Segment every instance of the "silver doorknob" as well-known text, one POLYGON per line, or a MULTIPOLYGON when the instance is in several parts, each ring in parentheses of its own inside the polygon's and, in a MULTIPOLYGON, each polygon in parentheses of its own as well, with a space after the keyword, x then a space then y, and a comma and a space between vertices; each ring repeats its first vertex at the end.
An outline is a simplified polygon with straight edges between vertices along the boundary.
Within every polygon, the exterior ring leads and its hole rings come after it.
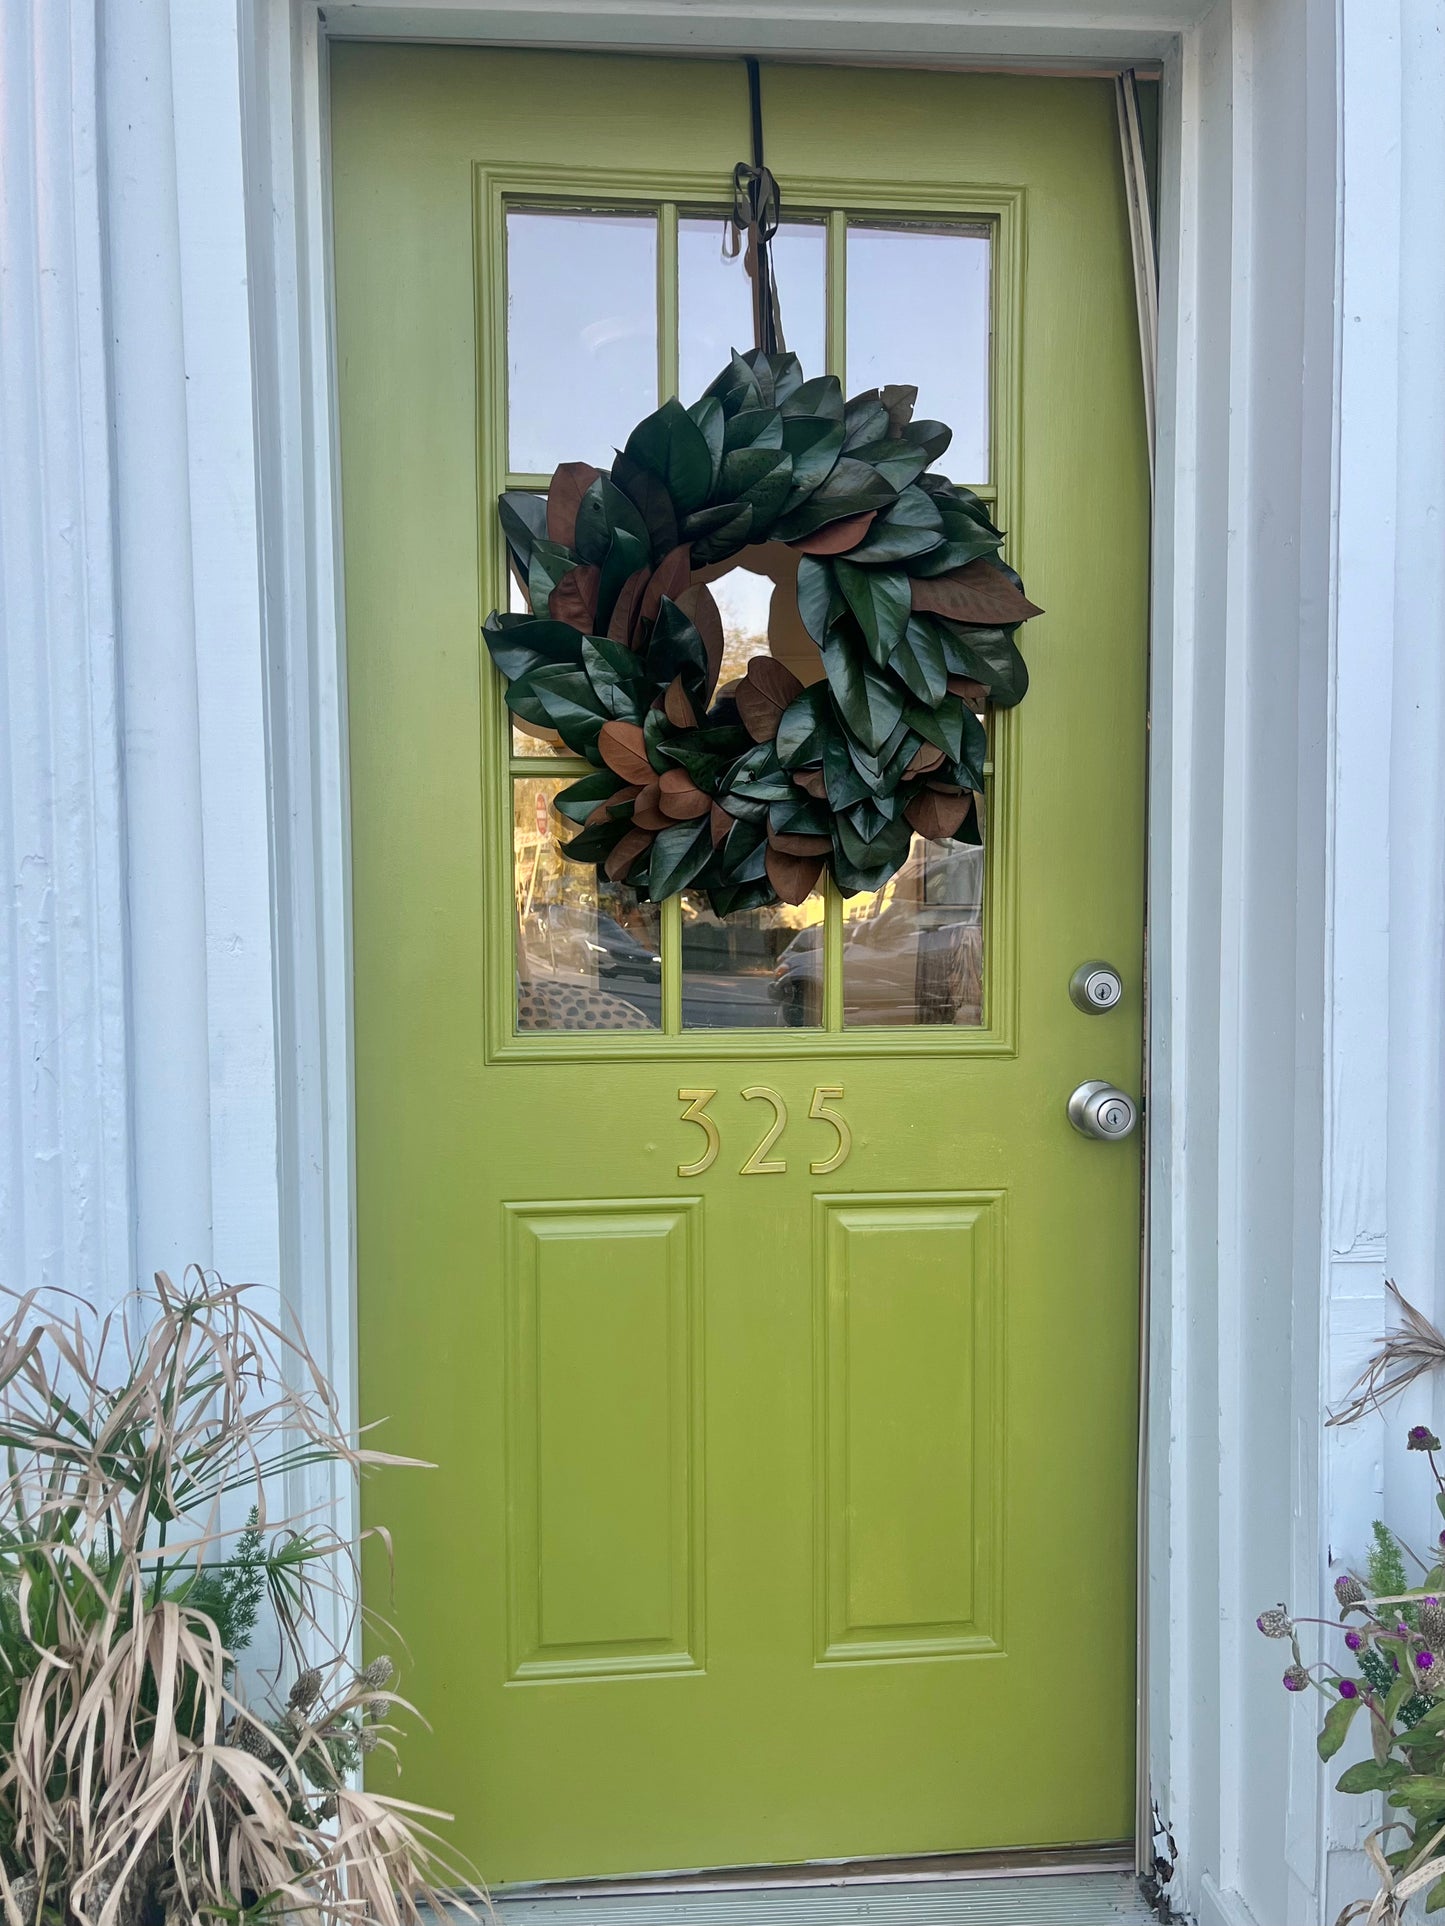
POLYGON ((1082 1135, 1102 1141, 1116 1141, 1128 1137, 1135 1129, 1138 1119, 1137 1105, 1125 1092, 1105 1081, 1088 1081, 1077 1087, 1069 1098, 1067 1109, 1070 1122, 1082 1135))
POLYGON ((1069 995, 1076 1007, 1088 1014, 1102 1013, 1115 1007, 1122 998, 1123 986, 1119 972, 1105 961, 1094 960, 1081 963, 1070 978, 1069 995))

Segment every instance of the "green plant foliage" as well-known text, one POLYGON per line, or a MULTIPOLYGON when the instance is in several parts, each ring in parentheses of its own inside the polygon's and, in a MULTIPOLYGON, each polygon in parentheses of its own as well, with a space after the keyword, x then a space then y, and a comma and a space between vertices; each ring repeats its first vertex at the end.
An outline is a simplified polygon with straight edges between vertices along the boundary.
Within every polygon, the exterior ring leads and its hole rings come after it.
MULTIPOLYGON (((1300 1645, 1300 1626, 1282 1605, 1262 1613, 1256 1623, 1265 1636, 1290 1642, 1292 1660, 1283 1677, 1289 1692, 1316 1692, 1327 1702, 1316 1750, 1325 1762, 1362 1740, 1365 1755, 1344 1768, 1335 1783, 1341 1793, 1384 1798, 1390 1823, 1375 1832, 1386 1870, 1381 1882, 1395 1903, 1394 1881, 1412 1879, 1406 1892, 1425 1886, 1427 1914, 1445 1908, 1445 1532, 1440 1535, 1429 1561, 1418 1557, 1381 1521, 1375 1522, 1362 1572, 1342 1574, 1334 1583, 1345 1653, 1343 1664, 1305 1664, 1300 1645), (1407 1571, 1407 1556, 1421 1575, 1412 1582, 1407 1571)), ((1423 1425, 1410 1430, 1408 1449, 1426 1454, 1436 1482, 1436 1503, 1445 1514, 1445 1483, 1435 1459, 1440 1443, 1423 1425)), ((1397 1904, 1385 1917, 1400 1917, 1397 1904)))
POLYGON ((1003 538, 977 495, 929 470, 951 439, 944 425, 912 420, 916 389, 894 385, 845 400, 836 376, 804 380, 795 355, 739 352, 690 409, 672 398, 634 429, 607 476, 579 462, 559 466, 545 502, 517 491, 500 498, 499 523, 531 614, 492 613, 483 630, 515 715, 599 769, 563 792, 556 806, 580 831, 562 849, 655 901, 688 886, 706 891, 715 911, 805 898, 828 869, 844 894, 878 887, 904 863, 912 832, 977 844, 986 737, 975 710, 1017 704, 1029 686, 1016 630, 1038 611, 999 556, 1003 538), (798 613, 819 650, 825 680, 806 687, 773 658, 754 659, 741 682, 719 689, 722 619, 696 572, 759 542, 779 540, 799 550, 798 613), (776 811, 806 803, 806 829, 776 811))

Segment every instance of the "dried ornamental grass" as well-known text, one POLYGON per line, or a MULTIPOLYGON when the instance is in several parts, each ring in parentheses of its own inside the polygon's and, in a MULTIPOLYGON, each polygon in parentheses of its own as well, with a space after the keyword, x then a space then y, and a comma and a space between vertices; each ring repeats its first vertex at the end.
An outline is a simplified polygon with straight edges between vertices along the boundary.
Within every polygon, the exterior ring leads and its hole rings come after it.
POLYGON ((448 1816, 357 1786, 361 1755, 393 1746, 391 1664, 381 1659, 356 1676, 324 1628, 334 1590, 355 1596, 356 1550, 324 1519, 269 1519, 267 1492, 306 1467, 415 1463, 354 1445, 344 1434, 334 1393, 306 1348, 261 1312, 258 1293, 192 1269, 179 1290, 161 1274, 142 1334, 56 1294, 14 1296, 0 1330, 0 1436, 6 1497, 0 1523, 0 1915, 9 1926, 176 1926, 182 1921, 371 1923, 408 1926, 443 1908, 437 1888, 474 1883, 473 1874, 446 1861, 431 1824, 448 1816), (234 1663, 265 1612, 297 1677, 279 1708, 248 1705, 234 1663), (225 1524, 249 1499, 251 1517, 238 1537, 225 1524))

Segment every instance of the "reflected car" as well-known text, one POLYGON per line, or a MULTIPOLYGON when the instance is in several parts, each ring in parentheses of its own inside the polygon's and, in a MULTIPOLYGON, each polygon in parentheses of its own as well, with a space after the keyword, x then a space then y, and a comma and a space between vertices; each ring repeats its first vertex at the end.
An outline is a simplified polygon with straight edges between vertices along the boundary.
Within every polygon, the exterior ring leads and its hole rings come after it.
MULTIPOLYGON (((854 1023, 891 1025, 979 1020, 977 981, 982 936, 976 910, 939 906, 924 909, 925 922, 902 914, 876 916, 846 926, 844 941, 844 1001, 854 1023)), ((794 1026, 817 1020, 807 1013, 820 1010, 824 961, 821 928, 813 927, 800 931, 778 960, 769 994, 783 1007, 785 1022, 794 1026)))
POLYGON ((541 904, 534 906, 529 919, 537 926, 539 948, 546 953, 553 967, 588 978, 594 973, 610 980, 630 975, 652 983, 661 981, 661 956, 657 950, 637 939, 610 915, 567 904, 541 904))

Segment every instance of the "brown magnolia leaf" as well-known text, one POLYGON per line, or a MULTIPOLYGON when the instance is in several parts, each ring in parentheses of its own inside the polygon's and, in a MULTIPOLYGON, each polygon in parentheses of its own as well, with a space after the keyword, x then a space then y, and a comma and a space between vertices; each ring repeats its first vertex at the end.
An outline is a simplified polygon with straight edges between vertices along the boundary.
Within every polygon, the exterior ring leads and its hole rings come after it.
POLYGON ((635 632, 640 615, 641 600, 650 577, 650 570, 644 567, 626 578, 619 592, 607 629, 608 638, 624 646, 633 647, 635 642, 635 632))
POLYGON ((552 617, 586 633, 591 633, 595 618, 600 581, 600 571, 596 566, 581 564, 569 569, 557 582, 548 599, 548 612, 552 617))
POLYGON ((664 773, 660 780, 660 809, 669 818, 680 821, 694 819, 710 813, 711 800, 692 780, 682 768, 673 768, 664 773))
POLYGON ((704 644, 707 662, 707 696, 710 701, 721 667, 725 642, 722 617, 707 585, 700 583, 688 588, 674 598, 679 608, 695 626, 704 644))
POLYGON ((640 792, 636 785, 623 785, 611 796, 598 803, 585 820, 584 827, 592 827, 612 820, 611 811, 636 798, 640 792))
POLYGON ((655 618, 663 595, 675 602, 688 586, 691 578, 690 546, 683 545, 670 550, 656 566, 644 592, 640 610, 640 619, 646 621, 655 618))
POLYGON ((813 533, 787 544, 799 553, 818 556, 825 556, 843 553, 855 547, 863 538, 876 516, 876 511, 870 510, 826 525, 813 533))
POLYGON ((831 838, 824 836, 775 832, 769 829, 767 833, 767 840, 770 847, 788 855, 800 857, 826 856, 832 849, 831 838))
POLYGON ((944 752, 933 744, 923 742, 903 772, 903 779, 906 780, 926 774, 940 766, 944 760, 944 752))
POLYGON ((986 685, 976 680, 958 675, 948 675, 947 684, 949 692, 961 698, 970 709, 981 715, 986 708, 988 691, 986 685))
POLYGON ((678 729, 691 729, 697 726, 696 713, 679 676, 669 684, 663 699, 663 709, 669 721, 678 729))
POLYGON ((930 840, 944 840, 953 836, 967 818, 973 807, 972 793, 946 794, 931 788, 923 791, 909 802, 904 811, 905 819, 921 835, 930 840))
POLYGON ((710 807, 710 834, 714 848, 720 847, 732 829, 735 819, 719 803, 713 802, 710 807))
POLYGON ((660 804, 660 785, 655 777, 640 792, 634 804, 632 820, 634 825, 655 832, 671 826, 673 819, 661 811, 660 804))
POLYGON ((641 726, 625 721, 609 720, 600 730, 598 747, 605 764, 627 783, 646 786, 655 783, 656 777, 646 753, 645 739, 641 726))
POLYGON ((756 742, 775 739, 783 712, 802 691, 803 685, 790 669, 770 655, 760 655, 750 658, 745 676, 734 691, 741 721, 756 742))
POLYGON ((812 797, 819 800, 826 800, 826 783, 821 769, 803 769, 792 772, 792 779, 795 785, 812 797))
POLYGON ((979 559, 934 578, 914 577, 911 581, 911 599, 914 610, 935 613, 959 622, 981 626, 1007 626, 1027 620, 1044 612, 1024 596, 1001 570, 984 559, 979 559))
POLYGON ((618 842, 608 856, 604 865, 605 874, 612 880, 619 882, 623 880, 641 854, 648 849, 653 840, 652 834, 634 825, 618 842))
POLYGON ((879 395, 889 421, 887 439, 902 439, 904 430, 912 419, 918 395, 917 385, 912 384, 889 384, 882 387, 879 395))
POLYGON ((765 862, 768 879, 781 902, 792 905, 801 905, 816 887, 824 869, 822 856, 790 855, 770 845, 766 850, 765 862))
POLYGON ((584 462, 561 463, 555 470, 546 496, 546 523, 548 539, 569 549, 574 548, 578 508, 583 496, 599 475, 599 469, 584 462))

